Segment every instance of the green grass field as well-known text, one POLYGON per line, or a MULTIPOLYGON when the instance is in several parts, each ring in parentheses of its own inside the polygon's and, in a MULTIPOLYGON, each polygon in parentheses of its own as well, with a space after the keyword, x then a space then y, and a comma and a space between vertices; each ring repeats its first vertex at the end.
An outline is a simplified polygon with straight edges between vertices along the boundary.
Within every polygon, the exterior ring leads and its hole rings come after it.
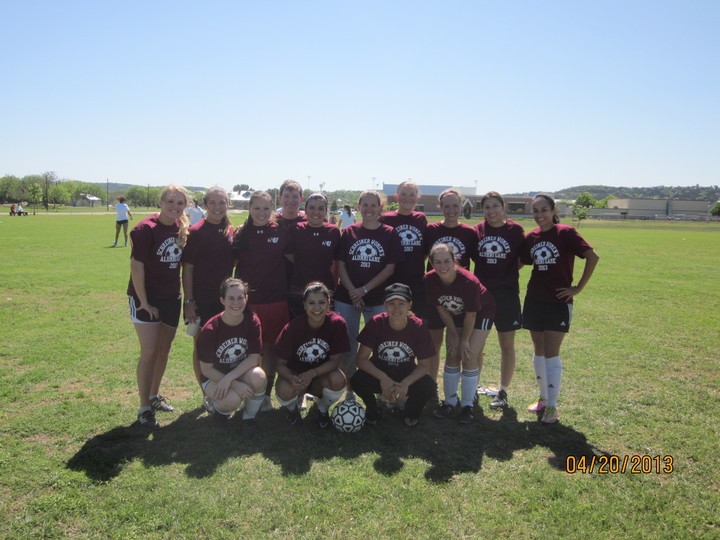
MULTIPOLYGON (((191 339, 178 332, 163 389, 179 411, 158 416, 163 428, 151 434, 132 427, 137 407, 135 368, 139 345, 127 313, 125 290, 129 274, 129 249, 109 249, 115 233, 112 215, 40 215, 20 218, 0 217, 0 329, 0 419, 0 537, 193 538, 543 538, 720 538, 720 377, 718 367, 720 336, 720 225, 712 224, 637 222, 583 222, 581 232, 602 257, 594 278, 576 301, 573 328, 562 349, 565 367, 558 425, 544 427, 525 408, 536 396, 529 335, 524 330, 517 335, 518 366, 510 394, 511 408, 502 413, 491 412, 483 396, 475 425, 465 426, 424 416, 420 427, 408 430, 394 417, 354 435, 320 431, 314 424, 287 426, 281 412, 261 413, 258 438, 243 440, 238 422, 218 427, 203 413, 191 366, 191 339), (638 464, 639 473, 599 473, 599 462, 614 464, 611 455, 638 464), (567 458, 596 459, 592 473, 566 473, 567 458)), ((496 385, 500 375, 497 337, 490 335, 481 383, 496 385)))

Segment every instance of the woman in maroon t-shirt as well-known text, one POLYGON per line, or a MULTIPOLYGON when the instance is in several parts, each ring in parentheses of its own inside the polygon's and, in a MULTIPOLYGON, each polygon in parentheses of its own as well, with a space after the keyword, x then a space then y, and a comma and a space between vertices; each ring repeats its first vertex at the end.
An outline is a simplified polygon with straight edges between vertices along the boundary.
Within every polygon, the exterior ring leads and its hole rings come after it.
POLYGON ((375 315, 384 312, 383 290, 394 271, 396 263, 404 259, 399 235, 393 228, 380 222, 380 218, 384 205, 384 197, 376 191, 366 191, 361 194, 358 205, 362 218, 362 223, 352 225, 343 230, 336 257, 338 264, 339 284, 334 295, 336 312, 346 320, 351 351, 342 358, 341 369, 349 378, 355 371, 355 355, 357 348, 356 338, 358 334, 361 313, 366 323, 375 315))
MULTIPOLYGON (((231 277, 233 269, 233 254, 232 249, 233 227, 227 216, 229 201, 227 193, 222 187, 214 186, 207 191, 203 199, 203 203, 207 210, 207 215, 189 229, 188 240, 183 253, 182 270, 182 281, 184 296, 184 320, 191 324, 197 322, 201 329, 209 319, 224 310, 219 298, 220 288, 225 279, 231 277)), ((198 384, 202 384, 199 360, 197 354, 197 332, 193 337, 195 341, 193 351, 193 368, 198 384)), ((204 406, 212 413, 212 405, 210 399, 204 399, 204 406)))
POLYGON ((267 380, 264 371, 260 368, 261 334, 260 321, 249 309, 247 303, 247 285, 238 279, 229 278, 223 282, 220 291, 220 300, 224 308, 221 313, 212 317, 200 332, 197 342, 197 347, 201 369, 202 387, 206 396, 213 402, 213 407, 216 418, 224 420, 244 404, 243 418, 243 434, 247 437, 252 437, 256 432, 255 418, 263 402, 267 380))
POLYGON ((335 253, 340 240, 341 234, 337 226, 327 223, 328 198, 321 193, 312 193, 305 202, 305 214, 307 221, 290 226, 291 246, 294 258, 293 270, 289 296, 290 310, 293 317, 302 316, 305 312, 303 295, 305 288, 309 283, 317 281, 325 284, 330 291, 334 290, 337 283, 335 253))
POLYGON ((434 269, 424 277, 428 302, 434 304, 441 319, 447 330, 447 352, 443 375, 444 402, 433 413, 440 418, 452 417, 458 404, 458 384, 461 388, 459 423, 470 423, 474 421, 473 407, 481 366, 484 345, 492 325, 495 312, 495 305, 492 296, 473 274, 457 265, 452 247, 446 244, 436 244, 431 251, 429 259, 434 269))
POLYGON ((159 427, 153 411, 164 411, 169 412, 174 410, 158 392, 165 371, 172 342, 175 336, 181 310, 180 291, 180 271, 182 251, 185 244, 189 222, 184 210, 189 204, 189 195, 182 186, 170 185, 163 189, 160 199, 160 212, 139 222, 130 233, 132 245, 131 258, 131 276, 128 289, 131 319, 134 324, 140 345, 140 357, 136 369, 140 401, 138 423, 143 426, 153 428, 159 427))
POLYGON ((507 219, 505 201, 498 192, 489 192, 480 199, 485 219, 474 227, 478 236, 477 248, 474 252, 474 273, 493 296, 496 304, 495 327, 497 331, 501 358, 500 390, 489 406, 492 410, 507 407, 509 386, 513 376, 516 362, 515 347, 515 332, 522 327, 522 318, 519 294, 519 269, 522 265, 519 259, 521 250, 525 240, 524 228, 519 224, 507 219))
POLYGON ((530 330, 534 348, 533 363, 540 394, 539 399, 527 408, 533 412, 544 412, 541 421, 549 424, 556 423, 558 419, 557 403, 562 376, 562 365, 560 357, 560 346, 570 327, 574 297, 582 291, 590 279, 600 258, 588 243, 571 226, 560 224, 554 200, 547 195, 539 194, 531 202, 531 209, 538 228, 528 233, 522 254, 523 262, 534 265, 523 305, 523 327, 530 330), (576 285, 572 286, 575 256, 586 260, 581 278, 576 285))
POLYGON ((277 225, 272 217, 272 199, 268 193, 263 191, 255 191, 249 198, 249 216, 244 226, 235 233, 233 251, 237 262, 235 276, 249 284, 249 306, 261 321, 263 342, 262 365, 268 379, 267 396, 263 405, 263 410, 272 409, 271 392, 275 374, 276 359, 273 352, 273 346, 279 334, 289 320, 289 314, 287 298, 287 283, 286 260, 291 260, 290 249, 290 233, 288 227, 277 225))
POLYGON ((305 314, 295 318, 284 328, 275 345, 275 352, 278 359, 277 371, 278 377, 276 392, 279 402, 286 409, 289 423, 294 425, 301 422, 301 416, 296 398, 308 392, 317 397, 318 424, 323 429, 330 426, 329 407, 341 397, 347 384, 344 374, 339 368, 342 355, 350 349, 345 321, 337 314, 330 312, 330 291, 324 283, 312 282, 303 291, 305 314))

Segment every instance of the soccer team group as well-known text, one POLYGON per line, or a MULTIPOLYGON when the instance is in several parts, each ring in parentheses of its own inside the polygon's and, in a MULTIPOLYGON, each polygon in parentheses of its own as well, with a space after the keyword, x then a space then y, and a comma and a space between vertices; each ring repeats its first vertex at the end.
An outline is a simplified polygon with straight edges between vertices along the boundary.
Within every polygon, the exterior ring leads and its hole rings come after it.
POLYGON ((191 226, 186 211, 193 201, 182 186, 167 186, 162 192, 159 212, 141 221, 131 230, 131 274, 128 290, 130 313, 141 346, 137 375, 140 403, 138 424, 152 428, 159 427, 155 412, 174 410, 159 391, 180 317, 200 328, 194 339, 193 366, 206 409, 221 421, 242 408, 242 433, 254 436, 258 411, 272 409, 272 388, 291 425, 301 423, 306 393, 314 397, 318 425, 324 429, 331 424, 329 409, 337 400, 361 398, 366 408, 365 424, 374 425, 384 412, 378 398, 401 415, 406 426, 416 426, 427 403, 434 399, 433 416, 472 424, 485 342, 494 324, 501 351, 501 384, 490 408, 505 408, 515 365, 515 331, 529 329, 534 347, 533 361, 540 397, 528 410, 537 412, 544 424, 557 423, 562 367, 559 348, 571 325, 573 300, 588 283, 600 257, 573 227, 560 224, 552 197, 536 195, 530 205, 538 227, 527 234, 519 224, 507 219, 505 202, 499 193, 490 192, 481 199, 484 220, 473 227, 460 222, 464 198, 452 188, 438 196, 443 221, 428 224, 425 214, 415 211, 419 193, 415 182, 402 182, 395 193, 398 210, 384 213, 384 196, 376 191, 363 191, 357 205, 358 218, 347 205, 339 226, 328 222, 328 200, 323 193, 313 193, 303 202, 301 185, 289 179, 279 188, 281 211, 275 212, 270 194, 258 190, 250 196, 248 220, 235 230, 228 217, 228 193, 218 186, 208 190, 203 200, 207 215, 191 226), (522 307, 517 279, 522 265, 532 265, 532 272, 522 307), (447 347, 442 379, 443 400, 439 401, 437 384, 443 338, 447 347), (573 285, 574 257, 585 260, 581 278, 573 285))

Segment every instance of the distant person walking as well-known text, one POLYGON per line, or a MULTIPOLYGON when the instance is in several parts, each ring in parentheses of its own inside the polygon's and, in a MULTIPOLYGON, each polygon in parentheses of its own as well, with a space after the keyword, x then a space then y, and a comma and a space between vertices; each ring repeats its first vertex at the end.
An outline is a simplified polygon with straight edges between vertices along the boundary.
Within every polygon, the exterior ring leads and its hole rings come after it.
POLYGON ((356 215, 352 211, 351 207, 348 205, 344 205, 343 210, 339 216, 340 229, 345 229, 351 225, 356 224, 356 215))
POLYGON ((199 204, 197 199, 193 199, 193 205, 189 206, 185 211, 189 218, 190 226, 193 226, 205 217, 206 213, 199 204))
POLYGON ((124 236, 124 247, 127 247, 128 237, 128 220, 133 218, 132 217, 129 207, 126 203, 126 198, 122 196, 117 198, 118 202, 115 206, 116 214, 116 230, 114 243, 112 247, 116 247, 118 240, 120 231, 122 226, 124 236))

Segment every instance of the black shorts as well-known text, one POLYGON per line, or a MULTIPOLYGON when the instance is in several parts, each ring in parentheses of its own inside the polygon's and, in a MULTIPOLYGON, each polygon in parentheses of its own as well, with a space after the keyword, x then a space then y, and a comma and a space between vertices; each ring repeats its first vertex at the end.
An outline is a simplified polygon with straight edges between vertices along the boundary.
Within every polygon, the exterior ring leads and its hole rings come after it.
POLYGON ((129 306, 131 319, 133 323, 156 323, 160 322, 172 328, 177 328, 179 322, 182 304, 180 294, 178 297, 173 299, 158 299, 148 298, 148 303, 158 309, 159 313, 159 319, 151 319, 149 313, 143 309, 139 309, 140 302, 138 298, 134 296, 129 296, 129 306))
POLYGON ((116 221, 116 223, 117 225, 128 224, 128 220, 126 219, 124 220, 120 220, 116 221))
POLYGON ((489 290, 495 300, 496 306, 495 319, 494 319, 496 330, 502 332, 516 331, 522 328, 522 311, 518 292, 510 287, 499 287, 489 290))
POLYGON ((221 302, 208 304, 200 303, 196 303, 196 312, 200 317, 201 321, 200 325, 201 329, 209 320, 209 319, 223 311, 224 307, 221 302))
POLYGON ((554 331, 568 333, 572 319, 572 314, 573 304, 542 301, 527 295, 524 302, 523 315, 523 328, 533 331, 554 331))

